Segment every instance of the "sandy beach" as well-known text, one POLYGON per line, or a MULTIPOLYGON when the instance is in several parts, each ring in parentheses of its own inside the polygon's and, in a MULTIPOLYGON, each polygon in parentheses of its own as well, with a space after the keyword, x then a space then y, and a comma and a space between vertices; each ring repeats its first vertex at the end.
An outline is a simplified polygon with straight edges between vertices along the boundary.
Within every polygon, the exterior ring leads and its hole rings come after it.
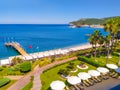
POLYGON ((39 59, 40 58, 52 56, 59 55, 64 55, 69 53, 72 52, 80 50, 88 49, 92 47, 93 46, 88 43, 84 44, 75 46, 67 47, 68 48, 63 48, 52 50, 41 52, 30 53, 30 54, 23 56, 21 55, 8 57, 7 59, 0 60, 0 65, 3 65, 10 64, 12 59, 15 57, 19 57, 25 60, 39 59))

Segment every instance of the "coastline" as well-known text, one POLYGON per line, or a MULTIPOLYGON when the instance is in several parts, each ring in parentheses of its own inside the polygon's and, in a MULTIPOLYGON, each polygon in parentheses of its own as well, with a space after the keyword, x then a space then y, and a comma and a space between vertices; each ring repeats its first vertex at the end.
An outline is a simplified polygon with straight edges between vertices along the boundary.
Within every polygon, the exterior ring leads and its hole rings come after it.
POLYGON ((18 55, 9 57, 5 59, 1 59, 0 61, 0 65, 3 65, 10 64, 12 59, 15 57, 19 57, 25 60, 39 59, 42 58, 51 56, 62 55, 68 54, 68 53, 80 50, 88 49, 92 47, 93 46, 88 43, 84 43, 84 44, 75 45, 62 48, 51 50, 40 52, 30 53, 26 56, 18 55))

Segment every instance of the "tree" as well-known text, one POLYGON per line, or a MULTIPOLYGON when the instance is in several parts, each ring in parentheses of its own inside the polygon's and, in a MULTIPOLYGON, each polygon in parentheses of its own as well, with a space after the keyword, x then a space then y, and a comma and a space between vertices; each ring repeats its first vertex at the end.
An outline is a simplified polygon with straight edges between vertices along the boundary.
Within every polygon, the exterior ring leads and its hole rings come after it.
POLYGON ((20 71, 25 73, 31 70, 31 63, 27 61, 28 62, 24 62, 20 64, 20 71))
POLYGON ((22 63, 24 60, 18 57, 14 57, 12 60, 12 64, 15 65, 19 63, 22 63))
POLYGON ((110 50, 110 45, 111 37, 112 36, 108 35, 104 38, 105 42, 105 45, 107 53, 106 62, 107 65, 108 61, 110 50))
POLYGON ((98 39, 98 44, 100 45, 99 48, 99 55, 100 55, 102 47, 102 46, 104 43, 104 37, 102 36, 101 35, 98 39))
POLYGON ((113 46, 113 45, 115 41, 115 37, 116 38, 120 28, 120 17, 114 17, 116 18, 112 18, 108 20, 107 21, 105 25, 104 26, 104 30, 108 32, 109 32, 111 38, 111 42, 110 40, 111 44, 111 51, 113 46))
POLYGON ((92 54, 94 50, 94 38, 93 34, 92 34, 89 39, 89 42, 92 46, 92 54))
POLYGON ((90 45, 91 43, 93 48, 94 46, 95 50, 94 54, 95 56, 94 55, 95 59, 96 61, 96 53, 97 49, 98 39, 101 35, 101 34, 99 30, 95 30, 93 34, 92 34, 89 39, 90 45))

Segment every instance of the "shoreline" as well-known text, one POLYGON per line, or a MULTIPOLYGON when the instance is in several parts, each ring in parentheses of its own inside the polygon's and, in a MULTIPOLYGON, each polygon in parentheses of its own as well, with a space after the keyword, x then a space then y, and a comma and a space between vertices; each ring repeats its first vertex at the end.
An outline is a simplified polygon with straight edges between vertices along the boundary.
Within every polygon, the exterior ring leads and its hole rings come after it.
POLYGON ((11 64, 11 60, 15 57, 19 57, 25 60, 39 59, 42 58, 46 57, 59 55, 63 55, 67 54, 71 52, 75 52, 75 51, 88 49, 92 47, 93 46, 88 43, 82 43, 84 44, 75 45, 62 48, 55 49, 53 50, 49 50, 40 52, 28 53, 28 55, 24 56, 21 55, 11 56, 7 58, 3 59, 0 60, 0 65, 4 65, 11 64))

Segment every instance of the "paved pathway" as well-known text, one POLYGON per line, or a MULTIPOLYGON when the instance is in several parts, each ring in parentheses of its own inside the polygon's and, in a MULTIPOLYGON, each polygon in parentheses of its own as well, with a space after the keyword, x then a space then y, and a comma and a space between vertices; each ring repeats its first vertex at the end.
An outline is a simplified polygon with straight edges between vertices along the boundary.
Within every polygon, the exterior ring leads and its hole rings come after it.
POLYGON ((74 58, 70 58, 65 60, 59 61, 57 61, 48 65, 41 67, 38 71, 35 76, 36 77, 33 82, 33 86, 32 90, 40 90, 42 86, 40 79, 40 76, 44 70, 46 70, 56 65, 64 63, 72 60, 77 59, 77 57, 72 57, 74 58), (38 79, 39 78, 39 80, 35 80, 38 79))
POLYGON ((72 60, 77 59, 77 57, 73 57, 65 60, 59 61, 57 61, 55 62, 47 65, 40 68, 37 66, 36 66, 34 70, 23 77, 10 87, 6 90, 19 90, 27 84, 30 80, 30 76, 34 76, 35 77, 33 81, 33 86, 32 90, 40 90, 42 85, 40 80, 40 76, 44 70, 50 69, 49 68, 59 64, 61 64, 72 60))
POLYGON ((3 77, 8 78, 12 80, 18 80, 22 78, 24 76, 19 76, 15 75, 17 76, 5 76, 3 77))

